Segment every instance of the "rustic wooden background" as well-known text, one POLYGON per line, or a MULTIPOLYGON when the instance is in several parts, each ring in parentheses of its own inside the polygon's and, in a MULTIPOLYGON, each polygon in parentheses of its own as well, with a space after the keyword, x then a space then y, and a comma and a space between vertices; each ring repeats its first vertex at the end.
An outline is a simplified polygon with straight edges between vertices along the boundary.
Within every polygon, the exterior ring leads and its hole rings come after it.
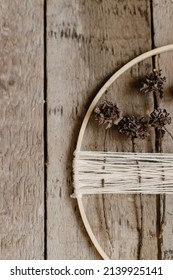
MULTIPOLYGON (((72 155, 75 147, 80 126, 85 113, 93 97, 109 76, 131 59, 142 53, 155 47, 173 43, 173 1, 167 0, 47 0, 1 0, 0 5, 0 71, 1 129, 0 164, 1 168, 0 209, 0 259, 101 259, 87 235, 80 217, 76 201, 70 198, 72 191, 72 155)), ((108 255, 113 259, 173 259, 173 197, 169 196, 140 195, 128 196, 107 195, 84 198, 85 208, 94 232, 108 255)), ((155 60, 150 59, 132 68, 110 88, 106 98, 117 102, 123 112, 143 113, 154 108, 153 97, 145 99, 138 93, 139 81, 143 75, 155 65, 163 69, 163 74, 167 76, 166 92, 162 105, 173 115, 173 84, 172 79, 173 53, 162 55, 155 60)), ((84 149, 131 151, 131 142, 109 131, 105 137, 105 130, 96 126, 95 122, 91 120, 83 146, 84 149)), ((136 151, 155 152, 155 134, 147 141, 136 141, 136 151)), ((165 152, 173 152, 172 138, 166 136, 163 148, 165 152)))

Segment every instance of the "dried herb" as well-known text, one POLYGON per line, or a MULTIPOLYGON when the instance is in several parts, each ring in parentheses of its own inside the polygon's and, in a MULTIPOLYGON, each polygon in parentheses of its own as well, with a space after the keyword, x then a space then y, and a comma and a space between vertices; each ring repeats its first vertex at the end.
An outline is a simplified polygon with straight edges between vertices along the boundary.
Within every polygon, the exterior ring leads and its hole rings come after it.
POLYGON ((99 122, 99 124, 106 124, 106 129, 111 128, 112 125, 117 124, 120 119, 120 111, 116 104, 111 103, 113 102, 104 101, 100 106, 95 108, 95 117, 99 122))
POLYGON ((108 101, 104 101, 101 105, 95 108, 95 117, 97 121, 98 119, 99 124, 106 124, 106 129, 110 128, 114 125, 117 125, 117 128, 120 133, 127 136, 127 137, 131 137, 133 144, 135 138, 146 139, 149 135, 149 127, 155 128, 156 136, 156 140, 158 151, 162 151, 162 140, 166 131, 173 139, 173 135, 169 132, 165 126, 171 123, 171 117, 169 113, 164 109, 159 108, 160 100, 163 96, 163 86, 167 79, 161 75, 161 70, 152 69, 154 70, 150 74, 146 75, 143 84, 141 91, 145 93, 152 93, 156 96, 156 101, 155 105, 156 109, 152 112, 147 120, 143 117, 138 119, 135 115, 127 115, 121 118, 120 115, 120 111, 116 104, 108 101))
POLYGON ((163 98, 163 85, 166 81, 166 78, 161 76, 161 71, 163 70, 159 70, 153 69, 153 71, 149 74, 145 76, 143 83, 143 87, 141 88, 141 92, 148 93, 153 93, 159 95, 160 98, 163 98))
POLYGON ((170 124, 171 124, 171 119, 170 114, 165 110, 167 109, 163 109, 160 108, 156 109, 150 114, 150 118, 149 123, 152 127, 160 129, 164 127, 165 125, 170 124))
POLYGON ((118 130, 120 133, 132 138, 137 138, 144 139, 148 137, 149 136, 148 127, 148 122, 143 119, 144 118, 138 119, 136 116, 132 115, 126 115, 128 116, 124 116, 118 124, 118 130))

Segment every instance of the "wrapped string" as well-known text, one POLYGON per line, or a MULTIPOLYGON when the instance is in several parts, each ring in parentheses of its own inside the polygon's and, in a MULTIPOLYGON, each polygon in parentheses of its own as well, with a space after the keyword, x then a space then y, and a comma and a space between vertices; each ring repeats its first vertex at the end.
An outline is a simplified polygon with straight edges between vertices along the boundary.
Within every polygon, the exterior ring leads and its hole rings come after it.
POLYGON ((89 194, 131 194, 139 193, 148 194, 160 194, 164 193, 169 194, 173 194, 173 154, 161 153, 133 153, 86 151, 76 151, 74 154, 73 170, 74 174, 74 194, 71 196, 76 198, 89 194))

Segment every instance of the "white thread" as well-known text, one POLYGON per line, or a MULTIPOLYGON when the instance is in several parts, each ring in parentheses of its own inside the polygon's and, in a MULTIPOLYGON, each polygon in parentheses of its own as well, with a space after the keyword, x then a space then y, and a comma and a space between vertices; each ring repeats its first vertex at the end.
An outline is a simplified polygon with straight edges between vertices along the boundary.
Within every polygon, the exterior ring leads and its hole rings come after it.
POLYGON ((74 155, 74 164, 73 168, 74 172, 74 193, 71 197, 80 197, 85 194, 106 194, 110 193, 125 194, 143 193, 150 194, 160 194, 162 193, 173 194, 173 154, 157 153, 131 153, 109 152, 87 151, 77 151, 74 155))

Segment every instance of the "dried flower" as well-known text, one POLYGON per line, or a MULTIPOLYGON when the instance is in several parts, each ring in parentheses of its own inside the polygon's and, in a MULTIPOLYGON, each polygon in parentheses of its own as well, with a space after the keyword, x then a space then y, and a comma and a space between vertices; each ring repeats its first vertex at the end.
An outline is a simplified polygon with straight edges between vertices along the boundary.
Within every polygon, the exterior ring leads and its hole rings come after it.
POLYGON ((117 124, 120 118, 120 111, 116 104, 111 103, 113 102, 104 101, 100 106, 95 108, 96 120, 100 121, 99 122, 99 124, 107 124, 106 129, 110 128, 113 124, 117 124))
POLYGON ((129 116, 128 114, 128 116, 124 116, 120 122, 118 124, 118 130, 120 133, 132 138, 137 138, 144 139, 148 137, 149 136, 148 127, 148 123, 143 118, 139 119, 133 115, 129 116))
POLYGON ((169 124, 171 124, 171 119, 170 114, 165 110, 167 109, 163 109, 160 108, 156 109, 150 114, 150 117, 149 124, 153 127, 161 129, 162 128, 166 125, 169 124))
POLYGON ((161 76, 161 71, 163 70, 159 70, 153 69, 153 72, 145 76, 143 83, 143 87, 141 89, 142 92, 147 93, 151 92, 155 94, 159 94, 160 98, 163 98, 163 85, 165 81, 166 83, 166 78, 161 76))

